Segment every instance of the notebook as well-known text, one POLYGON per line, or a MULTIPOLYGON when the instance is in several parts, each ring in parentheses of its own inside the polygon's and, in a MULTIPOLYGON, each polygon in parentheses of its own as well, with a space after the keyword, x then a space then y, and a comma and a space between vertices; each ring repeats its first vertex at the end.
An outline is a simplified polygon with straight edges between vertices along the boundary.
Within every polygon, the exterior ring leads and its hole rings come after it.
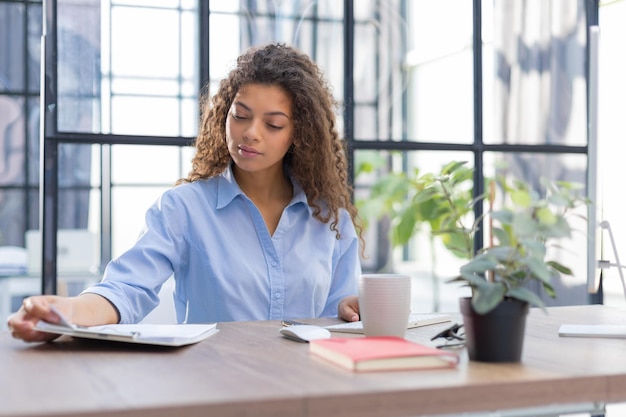
MULTIPOLYGON (((408 329, 418 327, 435 324, 451 321, 451 317, 449 315, 440 313, 413 313, 410 314, 407 326, 408 329)), ((364 333, 362 321, 358 321, 354 322, 350 322, 326 326, 324 327, 332 332, 349 333, 356 333, 360 334, 364 333)))
POLYGON ((357 372, 374 371, 384 371, 418 369, 454 368, 460 359, 457 354, 453 352, 439 349, 398 337, 336 337, 328 339, 316 339, 309 342, 311 354, 317 356, 348 370, 357 372))

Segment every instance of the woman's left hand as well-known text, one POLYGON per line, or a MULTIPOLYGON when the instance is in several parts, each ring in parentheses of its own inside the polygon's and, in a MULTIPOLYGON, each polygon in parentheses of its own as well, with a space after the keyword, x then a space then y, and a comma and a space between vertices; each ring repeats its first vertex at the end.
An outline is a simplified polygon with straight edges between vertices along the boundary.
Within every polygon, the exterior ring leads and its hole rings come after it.
POLYGON ((355 296, 348 296, 341 300, 338 306, 338 317, 349 322, 360 321, 359 311, 360 313, 359 306, 358 296, 354 295, 355 296))

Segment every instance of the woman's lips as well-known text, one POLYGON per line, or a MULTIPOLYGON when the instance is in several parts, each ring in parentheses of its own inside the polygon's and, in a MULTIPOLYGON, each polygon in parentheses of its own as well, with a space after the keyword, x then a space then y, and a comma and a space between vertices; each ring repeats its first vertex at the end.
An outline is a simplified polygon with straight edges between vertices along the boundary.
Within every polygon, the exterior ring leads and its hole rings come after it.
POLYGON ((261 154, 261 153, 250 147, 240 145, 238 148, 241 155, 247 157, 253 157, 261 154))

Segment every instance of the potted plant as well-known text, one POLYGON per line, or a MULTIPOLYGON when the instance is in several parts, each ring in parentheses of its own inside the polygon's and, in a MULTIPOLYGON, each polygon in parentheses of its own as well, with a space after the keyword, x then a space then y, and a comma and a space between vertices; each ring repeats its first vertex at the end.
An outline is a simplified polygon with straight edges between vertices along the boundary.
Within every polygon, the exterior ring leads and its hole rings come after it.
MULTIPOLYGON (((423 174, 414 180, 414 184, 420 184, 409 200, 410 209, 405 207, 401 213, 419 212, 415 222, 430 221, 432 236, 441 238, 447 248, 456 255, 469 260, 460 269, 459 274, 448 281, 471 287, 471 296, 459 300, 465 328, 466 342, 469 358, 473 360, 503 362, 520 361, 522 351, 526 316, 529 306, 545 308, 543 301, 528 285, 536 282, 549 297, 556 297, 551 281, 561 274, 572 275, 572 271, 558 261, 550 259, 552 247, 571 236, 573 230, 570 220, 573 216, 584 220, 584 216, 578 213, 577 208, 590 202, 581 192, 582 184, 541 180, 544 193, 540 194, 523 181, 499 176, 488 182, 489 192, 474 199, 467 198, 465 179, 471 178, 471 171, 463 161, 446 164, 438 174, 423 174), (488 243, 475 253, 473 241, 476 233, 483 233, 483 229, 488 231, 488 243), (473 206, 485 202, 489 203, 483 218, 472 220, 473 206), (499 194, 499 208, 494 208, 497 187, 499 194), (469 217, 472 225, 466 226, 469 217)), ((414 223, 403 221, 411 226, 405 233, 414 233, 414 223)), ((387 193, 394 188, 386 187, 387 193)), ((395 223, 400 227, 402 220, 395 223)))
POLYGON ((471 360, 500 362, 519 361, 522 355, 525 321, 529 306, 545 308, 542 300, 537 293, 528 288, 535 281, 549 297, 557 297, 551 282, 561 274, 572 275, 571 269, 551 258, 550 249, 560 241, 571 237, 573 229, 569 219, 573 217, 585 218, 577 212, 577 208, 590 202, 581 192, 583 185, 567 182, 552 182, 542 179, 541 184, 545 191, 542 195, 519 179, 508 180, 502 176, 490 184, 498 184, 505 201, 501 209, 493 209, 494 191, 489 193, 490 210, 485 214, 489 224, 490 243, 460 268, 460 273, 450 282, 460 282, 472 288, 472 297, 460 299, 460 306, 464 322, 468 354, 471 360))

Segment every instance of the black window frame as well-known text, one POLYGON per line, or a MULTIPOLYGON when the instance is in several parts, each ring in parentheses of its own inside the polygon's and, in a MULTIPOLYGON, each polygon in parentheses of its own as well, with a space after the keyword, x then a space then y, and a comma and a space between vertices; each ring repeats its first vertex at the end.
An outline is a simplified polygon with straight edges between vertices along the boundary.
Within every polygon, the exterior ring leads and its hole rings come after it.
MULTIPOLYGON (((75 133, 58 131, 56 121, 56 100, 57 70, 56 63, 57 49, 56 32, 57 0, 47 0, 43 2, 44 28, 42 43, 44 50, 42 66, 41 105, 42 128, 41 133, 42 174, 40 184, 40 226, 42 233, 42 294, 57 294, 57 248, 56 237, 58 226, 58 195, 59 191, 58 174, 59 163, 58 156, 59 146, 65 143, 102 145, 102 214, 101 261, 106 264, 111 258, 111 233, 110 214, 110 172, 105 169, 110 159, 110 144, 189 146, 194 140, 190 137, 171 137, 75 133)), ((483 142, 483 95, 482 40, 481 36, 482 20, 482 0, 473 0, 473 90, 474 124, 473 141, 469 144, 445 144, 431 142, 377 140, 360 140, 354 137, 354 84, 353 80, 354 58, 354 0, 343 0, 344 12, 344 136, 347 144, 350 172, 354 172, 354 153, 361 150, 410 151, 430 150, 451 151, 468 151, 474 155, 474 196, 484 193, 484 171, 483 155, 487 152, 513 152, 563 154, 588 154, 588 146, 489 144, 483 142)), ((209 26, 210 0, 199 0, 199 48, 200 66, 199 89, 211 79, 209 69, 209 26)), ((599 0, 588 0, 586 4, 587 26, 598 24, 599 0)), ((482 236, 477 236, 475 243, 476 250, 483 246, 482 236)), ((482 215, 482 207, 476 204, 475 211, 477 218, 482 215)), ((402 7, 406 7, 406 0, 402 0, 402 7)))

